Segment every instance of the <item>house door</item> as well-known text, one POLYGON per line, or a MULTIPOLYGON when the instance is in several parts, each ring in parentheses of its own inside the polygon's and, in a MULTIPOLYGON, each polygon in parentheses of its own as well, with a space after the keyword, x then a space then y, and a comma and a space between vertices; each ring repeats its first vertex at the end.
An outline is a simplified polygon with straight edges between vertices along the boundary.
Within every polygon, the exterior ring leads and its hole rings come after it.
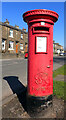
POLYGON ((18 41, 16 41, 16 53, 18 53, 18 41))

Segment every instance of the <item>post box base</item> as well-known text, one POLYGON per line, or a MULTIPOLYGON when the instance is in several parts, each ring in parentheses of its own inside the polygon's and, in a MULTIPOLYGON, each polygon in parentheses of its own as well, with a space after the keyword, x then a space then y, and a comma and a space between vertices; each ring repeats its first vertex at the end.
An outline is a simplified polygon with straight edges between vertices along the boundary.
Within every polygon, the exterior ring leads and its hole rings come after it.
POLYGON ((27 110, 30 115, 34 117, 35 116, 39 116, 37 115, 42 113, 41 112, 46 110, 48 107, 52 107, 52 98, 53 96, 52 95, 41 97, 36 97, 28 95, 27 98, 27 110))

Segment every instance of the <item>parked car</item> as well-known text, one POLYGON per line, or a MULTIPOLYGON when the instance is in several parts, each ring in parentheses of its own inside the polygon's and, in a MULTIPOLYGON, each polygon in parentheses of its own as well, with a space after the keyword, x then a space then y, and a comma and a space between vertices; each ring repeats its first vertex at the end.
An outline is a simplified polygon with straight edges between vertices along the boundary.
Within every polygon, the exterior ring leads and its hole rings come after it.
POLYGON ((64 56, 66 56, 66 53, 64 53, 64 56))
POLYGON ((25 58, 28 58, 28 53, 29 52, 25 53, 25 58))
POLYGON ((63 56, 63 53, 58 54, 61 56, 63 56))
POLYGON ((64 53, 61 53, 58 55, 63 56, 64 56, 64 53))

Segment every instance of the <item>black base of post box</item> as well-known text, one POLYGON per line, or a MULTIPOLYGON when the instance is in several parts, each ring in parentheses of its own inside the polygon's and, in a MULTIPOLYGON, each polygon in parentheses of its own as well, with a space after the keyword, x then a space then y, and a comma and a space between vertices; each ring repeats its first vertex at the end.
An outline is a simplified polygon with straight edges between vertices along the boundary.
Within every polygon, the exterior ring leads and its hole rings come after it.
POLYGON ((27 98, 27 112, 31 115, 29 116, 35 117, 39 115, 37 114, 41 114, 41 112, 45 110, 49 107, 52 107, 52 103, 54 103, 52 101, 53 95, 46 96, 42 97, 36 97, 28 95, 27 98))

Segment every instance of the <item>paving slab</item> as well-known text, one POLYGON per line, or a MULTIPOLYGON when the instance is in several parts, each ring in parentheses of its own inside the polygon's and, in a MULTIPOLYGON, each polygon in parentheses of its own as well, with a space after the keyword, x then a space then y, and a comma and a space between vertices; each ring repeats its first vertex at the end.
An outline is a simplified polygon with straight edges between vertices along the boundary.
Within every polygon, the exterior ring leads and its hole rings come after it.
POLYGON ((66 82, 66 74, 65 76, 63 75, 57 75, 57 77, 56 77, 52 80, 58 81, 62 81, 66 82))
POLYGON ((37 113, 36 116, 32 116, 32 117, 28 114, 26 109, 25 108, 26 102, 24 105, 24 101, 22 102, 23 104, 21 104, 18 97, 13 98, 11 101, 6 104, 3 105, 2 110, 2 118, 64 118, 64 101, 61 99, 57 99, 55 95, 53 98, 53 103, 52 107, 48 108, 45 109, 47 110, 43 110, 40 114, 39 112, 37 116, 37 113))

